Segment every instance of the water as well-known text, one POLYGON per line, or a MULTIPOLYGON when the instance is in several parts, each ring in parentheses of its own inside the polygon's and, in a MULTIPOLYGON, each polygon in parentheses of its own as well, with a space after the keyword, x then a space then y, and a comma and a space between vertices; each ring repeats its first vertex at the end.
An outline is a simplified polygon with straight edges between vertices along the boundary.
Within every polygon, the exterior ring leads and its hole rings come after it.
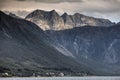
POLYGON ((30 77, 32 78, 26 77, 20 78, 14 77, 16 78, 0 78, 0 80, 120 80, 120 77, 36 77, 38 78, 30 77))

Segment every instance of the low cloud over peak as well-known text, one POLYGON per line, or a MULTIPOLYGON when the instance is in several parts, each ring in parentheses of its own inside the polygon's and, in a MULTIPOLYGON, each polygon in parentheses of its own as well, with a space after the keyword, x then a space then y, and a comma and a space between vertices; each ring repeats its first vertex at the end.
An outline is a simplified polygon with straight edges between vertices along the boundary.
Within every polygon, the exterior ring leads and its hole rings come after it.
POLYGON ((73 14, 77 12, 78 13, 87 14, 85 15, 91 16, 103 18, 106 18, 116 22, 119 22, 120 20, 120 15, 119 17, 120 11, 120 0, 3 0, 5 1, 1 1, 0 5, 0 9, 2 10, 17 11, 28 11, 30 12, 36 9, 40 9, 49 11, 54 9, 58 12, 60 13, 58 14, 64 14, 62 13, 66 12, 70 14, 73 14))

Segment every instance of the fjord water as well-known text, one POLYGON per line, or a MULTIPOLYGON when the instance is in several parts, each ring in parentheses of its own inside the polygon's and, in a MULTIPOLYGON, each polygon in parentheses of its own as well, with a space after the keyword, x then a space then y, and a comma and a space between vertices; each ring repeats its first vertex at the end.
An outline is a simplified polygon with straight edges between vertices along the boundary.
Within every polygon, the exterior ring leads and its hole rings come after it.
POLYGON ((39 77, 35 78, 35 77, 28 78, 28 77, 19 78, 15 77, 17 78, 0 78, 0 80, 120 80, 120 77, 39 77))

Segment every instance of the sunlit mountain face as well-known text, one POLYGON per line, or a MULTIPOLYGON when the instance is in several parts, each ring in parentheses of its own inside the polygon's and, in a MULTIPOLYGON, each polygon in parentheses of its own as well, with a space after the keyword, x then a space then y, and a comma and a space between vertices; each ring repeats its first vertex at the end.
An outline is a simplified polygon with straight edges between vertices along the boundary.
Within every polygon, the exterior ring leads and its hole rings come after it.
POLYGON ((78 13, 76 13, 73 15, 69 15, 66 13, 65 13, 61 16, 54 10, 48 12, 46 11, 40 10, 36 10, 31 13, 27 15, 25 19, 31 21, 35 23, 39 26, 40 26, 41 29, 46 30, 59 30, 70 29, 76 27, 83 27, 87 25, 94 26, 98 26, 96 27, 100 26, 107 27, 114 25, 116 23, 113 23, 109 20, 107 19, 97 18, 86 16, 82 14, 78 13))
POLYGON ((99 0, 101 1, 93 0, 5 0, 0 2, 0 8, 0 56, 0 77, 13 76, 70 76, 89 76, 93 75, 110 76, 120 76, 120 15, 119 17, 120 11, 120 0, 99 0))

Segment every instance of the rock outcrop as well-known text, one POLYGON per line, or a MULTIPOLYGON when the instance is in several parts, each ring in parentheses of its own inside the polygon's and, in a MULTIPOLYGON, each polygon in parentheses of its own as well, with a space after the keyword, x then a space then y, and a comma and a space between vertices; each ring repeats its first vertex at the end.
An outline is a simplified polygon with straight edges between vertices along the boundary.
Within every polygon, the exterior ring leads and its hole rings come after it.
POLYGON ((66 13, 65 13, 61 16, 54 10, 50 11, 36 10, 26 16, 26 20, 32 21, 33 22, 38 25, 41 29, 46 30, 59 30, 70 29, 76 27, 82 27, 87 25, 92 26, 102 26, 106 27, 111 26, 115 23, 113 23, 107 19, 94 18, 92 17, 86 16, 82 14, 76 13, 73 15, 69 15, 66 13))

